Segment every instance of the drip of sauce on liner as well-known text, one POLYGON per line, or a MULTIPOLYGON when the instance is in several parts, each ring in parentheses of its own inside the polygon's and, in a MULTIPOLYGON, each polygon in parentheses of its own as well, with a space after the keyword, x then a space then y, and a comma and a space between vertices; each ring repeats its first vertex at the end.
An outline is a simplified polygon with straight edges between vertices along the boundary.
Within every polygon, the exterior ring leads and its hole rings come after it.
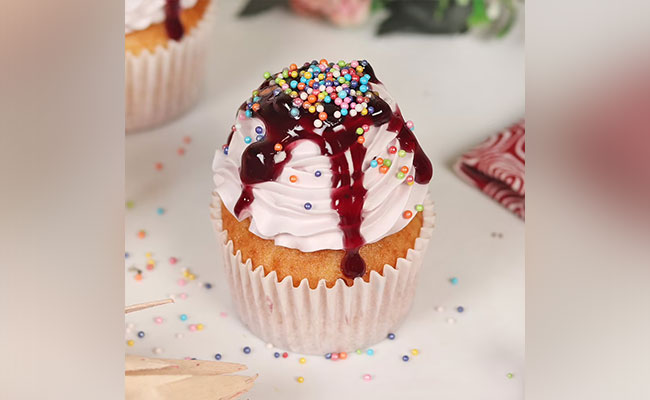
POLYGON ((165 7, 165 27, 167 34, 169 38, 178 41, 183 37, 184 33, 184 28, 180 20, 180 0, 166 0, 165 7))
MULTIPOLYGON (((413 166, 415 172, 414 181, 420 184, 427 184, 432 176, 432 165, 420 147, 413 133, 406 125, 398 108, 393 112, 388 104, 377 95, 373 95, 368 104, 375 109, 372 114, 334 118, 333 113, 339 108, 331 103, 322 103, 328 115, 322 128, 314 128, 313 123, 318 114, 311 114, 300 107, 300 115, 297 119, 290 116, 293 99, 267 80, 259 88, 259 109, 252 114, 263 122, 266 129, 265 140, 249 144, 242 154, 240 173, 243 188, 234 210, 236 217, 254 201, 252 189, 256 183, 277 180, 284 166, 291 158, 291 152, 299 140, 309 140, 318 145, 322 154, 329 158, 332 175, 331 206, 339 215, 339 227, 343 234, 343 245, 345 253, 341 263, 342 273, 352 279, 365 275, 366 264, 358 251, 366 243, 360 232, 365 195, 367 191, 363 185, 363 162, 366 152, 365 146, 357 141, 356 129, 365 124, 379 126, 388 123, 387 130, 395 133, 402 149, 414 154, 413 166), (278 153, 274 148, 277 143, 282 144, 285 158, 275 160, 278 153), (346 155, 349 150, 352 163, 351 172, 346 155)), ((379 83, 369 63, 365 68, 365 72, 371 75, 370 82, 379 83)), ((307 63, 297 71, 308 69, 311 64, 307 63)), ((245 101, 239 109, 246 111, 247 105, 245 101)), ((232 138, 232 131, 228 139, 228 146, 232 138)))

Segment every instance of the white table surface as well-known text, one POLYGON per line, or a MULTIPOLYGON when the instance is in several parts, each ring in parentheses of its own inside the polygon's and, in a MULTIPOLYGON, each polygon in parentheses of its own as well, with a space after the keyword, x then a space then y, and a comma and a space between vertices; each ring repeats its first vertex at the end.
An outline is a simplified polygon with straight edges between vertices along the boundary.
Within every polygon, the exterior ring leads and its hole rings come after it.
POLYGON ((524 115, 524 46, 522 22, 505 40, 486 40, 471 36, 436 37, 425 35, 396 35, 384 38, 375 37, 371 26, 342 31, 277 10, 245 21, 233 18, 238 5, 221 1, 209 69, 210 73, 203 101, 187 115, 159 129, 126 135, 126 195, 134 206, 126 210, 126 270, 134 266, 144 271, 139 283, 128 270, 125 275, 126 305, 176 295, 177 303, 127 315, 126 322, 135 326, 125 337, 136 342, 125 350, 132 354, 173 358, 192 357, 211 360, 219 352, 223 361, 246 363, 250 374, 260 374, 252 391, 242 398, 261 399, 402 398, 432 399, 523 399, 524 321, 524 223, 492 200, 460 180, 449 167, 460 153, 524 115), (232 307, 219 252, 208 215, 212 185, 211 163, 215 150, 223 144, 233 120, 236 108, 261 81, 263 71, 276 71, 289 64, 324 57, 330 59, 368 59, 401 108, 406 118, 414 120, 419 141, 436 167, 430 189, 436 206, 437 225, 420 278, 413 308, 393 341, 386 340, 374 346, 375 356, 351 354, 347 360, 334 362, 317 356, 306 356, 307 364, 299 364, 297 353, 280 360, 240 323, 232 307), (183 287, 177 284, 186 266, 198 277, 183 287), (145 253, 150 251, 157 263, 154 271, 147 271, 145 253), (416 347, 421 354, 404 363, 400 358, 416 347), (204 323, 205 330, 190 332, 189 323, 204 323), (136 237, 139 229, 147 230, 145 239, 136 237), (249 356, 241 352, 244 345, 253 348, 249 356), (458 276, 459 284, 451 285, 448 278, 458 276), (152 321, 157 315, 164 318, 162 325, 152 321), (363 374, 372 374, 372 382, 363 381, 363 374), (142 329, 147 335, 140 340, 135 334, 142 329), (167 261, 173 256, 180 261, 174 266, 167 261), (183 312, 189 317, 185 323, 178 318, 183 312), (303 384, 295 382, 298 375, 306 378, 303 384), (405 65, 412 65, 413 72, 405 73, 405 65), (183 142, 184 136, 192 137, 190 145, 183 142), (460 305, 466 309, 462 314, 454 310, 460 305), (185 148, 185 155, 176 154, 179 147, 185 148), (210 290, 196 282, 213 284, 210 290), (159 207, 166 209, 163 215, 156 214, 159 207), (153 165, 163 163, 160 172, 153 165))

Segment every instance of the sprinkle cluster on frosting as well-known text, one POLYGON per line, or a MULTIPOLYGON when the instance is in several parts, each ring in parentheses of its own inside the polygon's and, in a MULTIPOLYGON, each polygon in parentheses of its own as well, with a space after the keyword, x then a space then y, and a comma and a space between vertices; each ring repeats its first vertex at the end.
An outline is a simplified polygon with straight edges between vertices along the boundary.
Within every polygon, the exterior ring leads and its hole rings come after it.
MULTIPOLYGON (((270 85, 277 85, 276 95, 283 91, 293 98, 293 107, 288 111, 292 117, 298 119, 300 115, 300 108, 318 116, 313 123, 316 128, 321 128, 329 116, 325 111, 324 104, 333 104, 337 106, 335 111, 331 112, 333 117, 337 119, 349 115, 353 117, 358 114, 365 115, 374 111, 368 104, 373 95, 369 90, 368 84, 372 78, 370 74, 365 72, 367 61, 358 61, 330 63, 324 58, 319 61, 314 61, 305 68, 299 69, 296 64, 292 64, 273 77, 271 73, 267 72, 263 75, 270 85)), ((246 103, 245 117, 252 117, 254 112, 259 109, 259 91, 255 90, 246 103)))

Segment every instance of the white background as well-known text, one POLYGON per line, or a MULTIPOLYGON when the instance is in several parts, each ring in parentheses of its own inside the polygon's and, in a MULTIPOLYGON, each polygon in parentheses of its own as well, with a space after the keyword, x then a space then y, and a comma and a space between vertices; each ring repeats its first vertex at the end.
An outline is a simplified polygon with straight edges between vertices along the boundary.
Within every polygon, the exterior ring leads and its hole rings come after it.
POLYGON ((506 38, 486 40, 470 35, 439 37, 427 35, 395 35, 379 39, 373 33, 377 15, 365 27, 343 30, 277 10, 246 20, 234 19, 238 6, 232 2, 220 2, 205 97, 190 113, 163 127, 126 136, 126 195, 133 204, 126 212, 126 270, 133 266, 143 270, 143 281, 134 281, 133 272, 125 272, 126 305, 176 295, 178 303, 128 315, 125 322, 134 324, 134 330, 125 337, 136 342, 125 351, 153 357, 156 346, 162 350, 161 357, 211 359, 219 352, 223 361, 246 363, 251 374, 260 374, 252 391, 242 398, 261 399, 402 398, 473 399, 523 399, 524 321, 524 223, 492 200, 460 180, 449 167, 463 151, 524 116, 524 41, 522 20, 506 38), (406 119, 414 120, 417 137, 436 168, 430 189, 437 213, 436 229, 420 277, 413 309, 393 340, 374 345, 375 356, 351 354, 347 360, 334 362, 308 355, 306 365, 299 364, 297 353, 280 360, 239 322, 231 304, 218 249, 207 211, 212 188, 211 163, 214 151, 224 143, 238 106, 262 80, 263 71, 275 72, 290 64, 323 58, 331 60, 367 59, 398 103, 406 119), (183 288, 177 284, 185 266, 198 276, 183 288), (157 264, 153 271, 146 270, 145 252, 151 252, 157 264), (400 358, 416 347, 421 354, 405 363, 400 358), (204 323, 204 331, 189 332, 189 323, 204 323), (147 230, 146 239, 137 239, 139 229, 147 230), (448 283, 451 276, 459 277, 458 286, 448 283), (212 283, 212 289, 203 288, 196 281, 212 283), (253 348, 249 356, 241 352, 244 345, 253 348), (180 260, 175 266, 167 262, 172 255, 180 260), (152 318, 161 316, 166 321, 158 326, 152 318), (368 383, 361 378, 366 372, 374 378, 368 383), (161 172, 153 168, 156 162, 164 163, 161 172), (142 340, 135 335, 140 329, 147 334, 142 340), (189 318, 184 323, 177 317, 185 312, 189 318), (460 304, 466 309, 461 315, 454 309, 460 304), (179 147, 186 148, 185 156, 176 154, 179 147), (306 379, 301 385, 295 381, 299 375, 306 379), (184 136, 192 137, 190 145, 183 142, 184 136), (156 213, 158 206, 165 209, 163 216, 156 213), (502 238, 492 236, 493 231, 502 233, 502 238), (177 296, 186 293, 185 301, 177 296))

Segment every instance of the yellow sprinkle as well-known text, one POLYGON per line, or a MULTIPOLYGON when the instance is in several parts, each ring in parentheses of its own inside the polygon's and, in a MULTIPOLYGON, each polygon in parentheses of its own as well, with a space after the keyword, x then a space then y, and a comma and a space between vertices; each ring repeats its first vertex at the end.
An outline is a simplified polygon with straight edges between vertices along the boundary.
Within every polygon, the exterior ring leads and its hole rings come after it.
POLYGON ((368 111, 365 107, 360 113, 364 116, 367 115, 368 111))
POLYGON ((314 106, 310 106, 309 108, 309 112, 312 113, 314 113, 316 111, 316 107, 314 106))
POLYGON ((284 79, 282 79, 279 81, 279 85, 283 85, 287 83, 286 82, 284 79))
POLYGON ((299 363, 301 364, 305 364, 307 360, 303 357, 299 359, 299 363))
POLYGON ((197 330, 203 330, 204 326, 204 325, 200 323, 196 325, 197 330))
POLYGON ((183 271, 184 277, 188 277, 190 273, 188 270, 184 270, 186 271, 183 271))
POLYGON ((416 349, 412 349, 411 352, 412 355, 417 356, 419 353, 420 352, 416 349))
POLYGON ((296 98, 298 95, 299 94, 295 91, 292 91, 290 94, 290 95, 292 98, 296 98))
POLYGON ((147 252, 146 254, 145 252, 145 257, 148 259, 152 257, 152 253, 151 252, 147 252))
POLYGON ((189 278, 187 279, 193 280, 197 277, 193 274, 191 272, 187 277, 189 278))
POLYGON ((322 73, 318 75, 319 82, 320 81, 321 81, 325 79, 325 74, 322 74, 322 73))
POLYGON ((291 73, 291 77, 296 78, 298 76, 298 72, 296 71, 292 71, 291 73))
POLYGON ((319 100, 323 100, 325 97, 325 93, 322 92, 318 94, 318 98, 319 100))
POLYGON ((298 383, 303 383, 304 381, 304 377, 301 376, 297 378, 298 383))
POLYGON ((313 75, 309 72, 305 72, 304 76, 306 79, 310 79, 312 76, 313 75))
POLYGON ((132 340, 128 340, 127 343, 128 346, 132 346, 134 345, 134 341, 132 340))

